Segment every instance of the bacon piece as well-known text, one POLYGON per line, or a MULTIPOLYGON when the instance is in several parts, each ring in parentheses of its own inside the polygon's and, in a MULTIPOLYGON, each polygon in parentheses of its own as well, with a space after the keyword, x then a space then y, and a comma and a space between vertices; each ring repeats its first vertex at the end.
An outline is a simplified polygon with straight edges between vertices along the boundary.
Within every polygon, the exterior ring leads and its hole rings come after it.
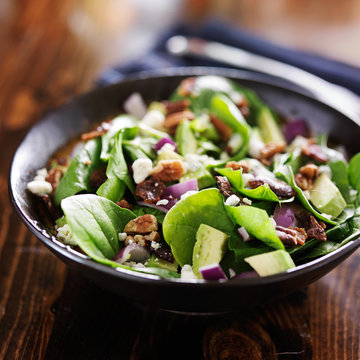
POLYGON ((190 104, 191 104, 189 99, 181 99, 183 100, 173 101, 162 101, 162 103, 164 106, 166 110, 166 115, 169 115, 174 113, 181 112, 188 108, 189 108, 190 104))
POLYGON ((278 179, 272 179, 260 176, 257 176, 253 179, 249 180, 248 184, 252 188, 256 188, 260 186, 265 184, 265 183, 269 185, 270 189, 277 195, 282 198, 289 198, 296 195, 296 193, 291 186, 286 183, 285 182, 278 179))
POLYGON ((135 194, 144 200, 146 203, 151 204, 157 203, 161 198, 161 196, 166 187, 164 183, 162 182, 157 178, 152 176, 149 179, 139 183, 136 187, 136 189, 135 194))
POLYGON ((316 218, 308 212, 305 210, 295 214, 295 216, 298 221, 298 225, 304 228, 309 238, 312 238, 317 239, 322 241, 326 241, 327 239, 325 231, 326 226, 324 222, 320 221, 319 223, 316 218))
POLYGON ((232 195, 234 195, 234 192, 232 191, 230 183, 226 176, 215 176, 216 182, 217 182, 217 186, 220 192, 226 199, 232 195))
POLYGON ((277 225, 276 227, 276 231, 279 238, 285 245, 295 246, 296 245, 304 245, 305 241, 306 240, 308 236, 304 229, 302 228, 295 227, 295 228, 290 227, 288 228, 277 225))
POLYGON ((101 168, 93 170, 89 180, 89 184, 91 188, 96 189, 100 187, 106 180, 107 179, 106 172, 106 166, 101 167, 101 168))
POLYGON ((96 138, 101 136, 109 130, 110 126, 108 122, 103 122, 94 130, 87 133, 82 134, 81 136, 81 140, 83 141, 87 141, 91 139, 96 138))
POLYGON ((307 143, 305 143, 302 147, 302 154, 317 161, 322 163, 326 163, 328 162, 328 158, 326 154, 325 155, 321 147, 315 143, 316 139, 309 139, 307 143))

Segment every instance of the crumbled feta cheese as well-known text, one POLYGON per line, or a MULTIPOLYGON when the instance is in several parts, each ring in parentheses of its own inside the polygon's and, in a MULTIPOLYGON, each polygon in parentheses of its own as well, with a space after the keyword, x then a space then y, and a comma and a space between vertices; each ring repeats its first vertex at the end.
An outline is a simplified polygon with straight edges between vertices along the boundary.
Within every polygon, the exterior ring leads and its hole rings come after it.
POLYGON ((155 129, 162 130, 165 119, 164 115, 161 111, 157 110, 150 110, 150 111, 146 113, 146 115, 142 118, 141 123, 146 125, 155 129))
POLYGON ((184 193, 180 196, 180 200, 183 200, 189 196, 194 194, 198 192, 197 190, 190 190, 184 193))
POLYGON ((230 138, 227 144, 231 149, 232 153, 234 153, 238 150, 239 150, 243 143, 243 139, 241 135, 238 133, 234 133, 230 138))
POLYGON ((161 244, 155 241, 151 241, 151 248, 155 249, 153 250, 158 250, 161 246, 161 244))
POLYGON ((332 173, 331 168, 327 165, 322 165, 318 167, 319 174, 324 173, 331 179, 332 175, 332 173))
POLYGON ((172 151, 170 152, 175 152, 175 148, 176 149, 174 145, 169 143, 165 143, 157 152, 159 155, 163 153, 163 152, 167 152, 172 151))
POLYGON ((193 271, 191 266, 187 264, 186 264, 182 267, 181 272, 181 279, 185 279, 188 280, 197 279, 197 278, 193 271))
POLYGON ((190 172, 194 172, 203 166, 206 166, 214 163, 215 159, 207 155, 187 154, 186 154, 184 158, 184 166, 185 170, 190 172))
POLYGON ((169 203, 169 200, 165 199, 163 199, 159 200, 156 204, 157 206, 166 205, 169 203))
POLYGON ((44 180, 33 180, 27 184, 27 189, 33 193, 34 194, 40 196, 42 196, 50 194, 52 191, 52 184, 44 180))
POLYGON ((251 157, 258 158, 260 157, 260 153, 261 149, 265 146, 264 142, 254 137, 251 137, 250 140, 249 144, 249 148, 248 152, 251 157))
POLYGON ((139 93, 135 92, 136 93, 131 94, 125 101, 123 105, 124 109, 127 113, 136 117, 140 119, 144 117, 146 113, 147 110, 146 105, 142 97, 139 93))
POLYGON ((236 206, 240 201, 239 197, 234 194, 232 195, 226 199, 225 204, 225 205, 230 206, 236 206))
POLYGON ((245 197, 245 198, 242 199, 243 203, 248 204, 246 205, 251 205, 252 203, 253 202, 249 199, 245 197))
POLYGON ((140 269, 145 268, 145 265, 143 263, 139 263, 132 261, 128 261, 130 262, 124 262, 123 265, 131 267, 136 269, 136 268, 140 269))
POLYGON ((247 187, 250 180, 254 179, 254 175, 249 173, 244 173, 242 174, 243 186, 246 187, 247 187))
POLYGON ((138 184, 143 181, 151 174, 152 168, 152 163, 150 159, 137 159, 132 165, 133 173, 133 177, 136 184, 138 184))
POLYGON ((226 152, 225 152, 222 152, 220 155, 219 159, 222 161, 226 161, 231 158, 230 157, 226 152))
POLYGON ((33 180, 41 180, 45 181, 46 177, 48 176, 48 172, 46 168, 41 168, 43 169, 40 169, 36 171, 36 175, 33 180))
POLYGON ((127 237, 127 233, 125 232, 121 232, 123 233, 119 233, 118 236, 119 241, 125 241, 127 237))
POLYGON ((56 228, 57 232, 57 239, 61 241, 65 244, 69 245, 74 246, 78 245, 75 239, 73 238, 70 226, 67 224, 64 225, 64 226, 56 228))

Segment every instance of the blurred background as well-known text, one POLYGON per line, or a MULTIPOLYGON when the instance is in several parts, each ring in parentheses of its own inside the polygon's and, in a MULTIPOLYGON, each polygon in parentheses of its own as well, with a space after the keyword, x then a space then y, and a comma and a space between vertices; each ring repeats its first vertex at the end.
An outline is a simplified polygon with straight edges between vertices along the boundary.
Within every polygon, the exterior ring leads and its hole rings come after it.
POLYGON ((37 0, 0 0, 0 85, 5 90, 0 100, 0 107, 5 118, 5 124, 10 128, 21 126, 35 118, 44 109, 58 105, 74 94, 85 91, 94 85, 94 81, 103 69, 116 65, 120 65, 145 55, 159 35, 166 29, 179 22, 184 22, 197 25, 211 18, 217 18, 278 44, 319 54, 360 67, 360 0, 251 0, 37 0))

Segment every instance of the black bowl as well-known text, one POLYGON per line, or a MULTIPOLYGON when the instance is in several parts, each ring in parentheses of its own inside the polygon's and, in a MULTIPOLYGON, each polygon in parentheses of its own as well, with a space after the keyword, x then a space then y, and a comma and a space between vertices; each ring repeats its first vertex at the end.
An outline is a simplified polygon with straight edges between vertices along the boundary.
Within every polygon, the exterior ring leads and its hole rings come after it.
POLYGON ((186 282, 177 279, 171 280, 161 279, 157 276, 137 273, 120 269, 116 270, 95 262, 57 241, 36 209, 34 198, 26 189, 26 185, 32 178, 36 170, 45 166, 50 156, 70 140, 91 127, 92 123, 101 121, 115 115, 120 111, 123 101, 133 92, 139 92, 147 100, 159 100, 167 97, 184 77, 196 75, 215 74, 228 77, 256 91, 261 98, 277 111, 286 116, 299 114, 310 121, 310 126, 314 132, 331 134, 339 143, 343 144, 353 153, 358 152, 358 141, 360 134, 359 124, 338 111, 313 98, 304 90, 281 80, 264 75, 235 70, 212 68, 178 68, 154 72, 142 73, 132 76, 118 84, 102 88, 76 98, 67 104, 47 115, 31 129, 19 147, 14 157, 10 174, 10 195, 15 208, 27 227, 58 257, 64 262, 101 286, 134 301, 169 310, 193 312, 214 312, 234 310, 244 305, 262 303, 271 299, 284 296, 307 285, 325 275, 345 259, 360 246, 360 239, 354 240, 334 252, 283 273, 263 278, 235 279, 225 282, 186 282))

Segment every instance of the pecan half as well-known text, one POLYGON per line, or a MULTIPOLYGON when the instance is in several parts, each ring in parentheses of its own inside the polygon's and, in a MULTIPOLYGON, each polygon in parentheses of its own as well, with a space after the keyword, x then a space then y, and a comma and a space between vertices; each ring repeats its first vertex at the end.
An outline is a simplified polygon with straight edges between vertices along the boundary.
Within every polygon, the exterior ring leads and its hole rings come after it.
POLYGON ((277 179, 272 179, 260 176, 257 176, 250 180, 249 181, 248 183, 251 188, 256 188, 262 185, 267 184, 268 184, 271 190, 277 195, 282 198, 289 198, 296 195, 296 193, 291 186, 284 182, 284 181, 277 179))
POLYGON ((295 176, 295 181, 296 183, 301 189, 306 190, 310 189, 312 185, 313 180, 318 176, 318 167, 314 164, 306 164, 299 169, 299 174, 298 172, 295 176))
POLYGON ((157 231, 158 229, 158 223, 156 217, 150 214, 145 214, 147 215, 140 216, 132 220, 125 225, 124 231, 128 234, 144 234, 149 233, 153 231, 157 231))
POLYGON ((49 170, 48 174, 45 180, 45 181, 49 182, 52 186, 52 191, 50 195, 53 196, 58 185, 63 175, 63 170, 57 167, 53 168, 54 169, 49 170))
POLYGON ((185 171, 183 164, 181 160, 160 160, 157 165, 152 171, 152 175, 164 182, 174 181, 179 180, 184 173, 185 171))
POLYGON ((139 183, 136 187, 135 194, 144 200, 146 203, 151 204, 155 203, 159 201, 163 192, 165 189, 165 184, 158 179, 154 177, 150 177, 149 179, 139 183))
POLYGON ((122 199, 116 203, 118 206, 126 209, 131 210, 133 209, 133 205, 130 203, 125 199, 122 199))
POLYGON ((280 141, 272 141, 268 143, 260 150, 260 160, 264 165, 268 166, 270 165, 275 154, 283 152, 285 149, 286 145, 284 142, 280 141))
POLYGON ((186 96, 191 95, 194 90, 196 80, 194 77, 190 77, 183 80, 181 82, 179 86, 178 91, 179 95, 184 96, 186 96))
POLYGON ((160 236, 158 232, 157 231, 153 231, 149 234, 142 234, 128 235, 124 241, 125 245, 128 245, 132 243, 135 243, 141 246, 145 247, 149 247, 149 246, 152 241, 159 242, 160 240, 160 236))
POLYGON ((175 113, 184 111, 185 109, 189 108, 190 104, 191 104, 189 99, 181 99, 183 100, 173 101, 162 101, 162 103, 164 106, 166 111, 166 115, 169 115, 175 113))
POLYGON ((195 117, 195 115, 192 111, 188 110, 184 110, 182 111, 176 112, 166 116, 164 123, 164 127, 169 129, 177 127, 183 120, 193 120, 195 117))
POLYGON ((305 241, 308 237, 307 234, 303 228, 297 228, 299 227, 292 228, 288 228, 277 225, 276 227, 276 231, 279 238, 285 245, 295 246, 296 245, 304 245, 305 241))
POLYGON ((241 161, 231 161, 226 163, 225 167, 227 168, 231 168, 235 171, 236 170, 242 169, 242 173, 248 173, 251 169, 251 165, 248 161, 244 160, 239 160, 241 161))
POLYGON ((234 192, 232 191, 230 183, 226 176, 215 176, 216 182, 217 182, 217 186, 220 192, 226 199, 232 195, 234 195, 234 192))
POLYGON ((233 132, 232 128, 225 124, 222 120, 215 116, 211 114, 210 115, 210 120, 218 132, 222 141, 228 141, 231 136, 233 132))

